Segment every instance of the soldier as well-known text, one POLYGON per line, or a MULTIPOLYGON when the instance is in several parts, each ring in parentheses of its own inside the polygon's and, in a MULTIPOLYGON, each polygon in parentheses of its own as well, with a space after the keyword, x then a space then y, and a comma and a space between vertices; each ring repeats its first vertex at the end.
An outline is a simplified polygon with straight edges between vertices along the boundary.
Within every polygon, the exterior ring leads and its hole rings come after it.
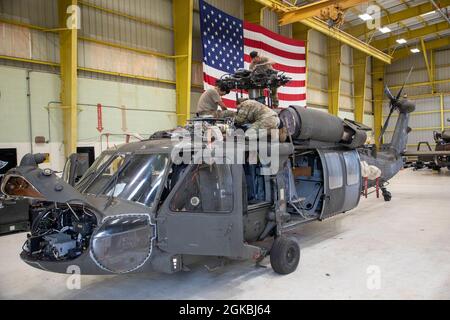
MULTIPOLYGON (((273 66, 276 62, 267 57, 261 56, 259 55, 257 51, 253 51, 249 53, 252 60, 249 66, 250 71, 259 72, 265 72, 268 70, 274 70, 273 66)), ((271 91, 272 108, 277 108, 279 104, 279 102, 277 94, 277 88, 272 88, 271 91)))
MULTIPOLYGON (((235 124, 239 126, 250 124, 249 129, 254 129, 256 130, 263 129, 267 130, 267 133, 270 134, 270 130, 279 130, 281 122, 276 112, 265 105, 255 100, 242 100, 237 103, 239 103, 235 118, 235 124)), ((280 133, 280 141, 283 142, 286 140, 285 130, 281 129, 279 133, 280 133)))
POLYGON ((224 111, 228 109, 222 100, 221 96, 227 95, 230 91, 225 85, 220 87, 216 86, 215 87, 204 91, 199 100, 197 106, 197 111, 196 111, 199 116, 207 115, 211 115, 215 118, 218 114, 218 106, 220 106, 221 110, 224 111))
POLYGON ((257 51, 252 51, 251 53, 250 51, 251 62, 249 66, 250 71, 263 72, 267 70, 274 70, 273 65, 277 62, 275 62, 267 57, 261 56, 259 55, 257 51))

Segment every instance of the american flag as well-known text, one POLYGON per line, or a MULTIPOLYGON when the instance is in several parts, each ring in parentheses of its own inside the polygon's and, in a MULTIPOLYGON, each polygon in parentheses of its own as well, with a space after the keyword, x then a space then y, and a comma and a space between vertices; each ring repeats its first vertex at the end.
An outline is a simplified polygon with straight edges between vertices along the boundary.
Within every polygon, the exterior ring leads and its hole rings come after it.
MULTIPOLYGON (((250 52, 256 51, 261 55, 269 58, 276 62, 274 69, 283 72, 293 80, 285 86, 278 89, 279 107, 284 109, 290 105, 306 106, 306 80, 305 42, 284 37, 262 27, 236 18, 208 4, 204 0, 200 0, 200 22, 203 51, 203 74, 205 90, 214 86, 216 81, 224 74, 233 73, 240 68, 248 69, 251 61, 250 52)), ((229 108, 236 108, 236 95, 234 91, 221 98, 229 108)))

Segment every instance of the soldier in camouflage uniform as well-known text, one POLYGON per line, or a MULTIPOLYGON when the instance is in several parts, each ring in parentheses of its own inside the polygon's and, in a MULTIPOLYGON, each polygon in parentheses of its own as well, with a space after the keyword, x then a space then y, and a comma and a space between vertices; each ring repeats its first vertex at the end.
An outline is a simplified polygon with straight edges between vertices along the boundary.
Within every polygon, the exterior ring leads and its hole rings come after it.
POLYGON ((239 104, 237 112, 235 118, 235 124, 240 125, 247 124, 251 124, 250 128, 255 129, 264 129, 269 130, 274 129, 278 129, 280 122, 278 115, 276 112, 265 105, 255 100, 245 100, 239 104))

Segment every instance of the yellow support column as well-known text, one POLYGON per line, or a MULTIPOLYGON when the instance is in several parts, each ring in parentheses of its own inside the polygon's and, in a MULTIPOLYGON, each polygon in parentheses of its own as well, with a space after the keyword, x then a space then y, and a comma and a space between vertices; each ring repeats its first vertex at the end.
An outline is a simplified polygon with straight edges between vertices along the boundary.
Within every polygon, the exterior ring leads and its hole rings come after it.
POLYGON ((293 39, 302 40, 307 41, 308 35, 310 28, 307 27, 299 23, 296 23, 292 24, 292 33, 293 39))
POLYGON ((428 55, 426 46, 424 41, 422 37, 421 36, 420 41, 423 55, 427 71, 429 80, 431 84, 431 93, 433 93, 435 92, 434 87, 434 83, 433 85, 434 79, 433 74, 433 70, 432 63, 433 65, 434 61, 431 62, 431 66, 428 59, 428 55))
POLYGON ((355 106, 354 111, 355 121, 362 123, 363 122, 365 101, 366 93, 366 80, 367 60, 368 56, 364 53, 358 50, 353 50, 353 65, 354 87, 354 100, 355 106))
POLYGON ((173 0, 174 41, 175 55, 178 56, 175 61, 176 67, 176 77, 177 125, 185 125, 187 120, 190 118, 191 90, 192 47, 192 34, 193 12, 193 0, 173 0))
MULTIPOLYGON (((308 38, 309 31, 310 29, 306 27, 299 23, 294 23, 292 26, 292 35, 293 39, 306 41, 305 42, 305 56, 306 76, 306 80, 305 84, 306 90, 308 87, 308 74, 309 76, 308 67, 308 53, 309 49, 308 38)), ((308 93, 307 96, 308 98, 308 93)))
POLYGON ((379 141, 380 141, 381 130, 383 123, 383 119, 382 114, 383 110, 384 86, 384 64, 380 61, 376 59, 372 59, 372 82, 373 98, 374 124, 375 142, 378 146, 380 145, 379 141))
POLYGON ((79 22, 79 9, 77 6, 77 0, 58 0, 59 23, 61 30, 59 31, 60 41, 60 60, 61 82, 61 101, 64 108, 63 113, 64 136, 65 154, 67 156, 76 152, 78 135, 77 106, 77 29, 79 22))
POLYGON ((328 37, 328 89, 328 109, 329 113, 337 116, 339 111, 340 82, 341 52, 341 44, 338 40, 328 37))
POLYGON ((262 20, 262 10, 264 6, 258 3, 253 0, 244 0, 244 20, 255 24, 260 24, 262 20))

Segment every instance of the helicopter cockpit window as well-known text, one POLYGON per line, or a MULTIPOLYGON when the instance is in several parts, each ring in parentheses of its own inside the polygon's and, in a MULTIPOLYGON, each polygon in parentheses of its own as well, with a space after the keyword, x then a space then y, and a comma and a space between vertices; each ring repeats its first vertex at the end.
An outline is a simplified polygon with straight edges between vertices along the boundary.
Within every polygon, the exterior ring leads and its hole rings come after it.
POLYGON ((80 191, 82 191, 93 177, 98 170, 110 160, 113 155, 113 154, 104 152, 96 159, 92 165, 84 174, 76 185, 76 189, 80 191))
POLYGON ((330 153, 325 153, 325 157, 328 170, 329 184, 329 188, 330 190, 340 188, 343 186, 343 175, 341 161, 338 153, 332 152, 328 152, 330 153))
POLYGON ((231 212, 233 208, 232 175, 230 165, 211 164, 213 165, 203 164, 194 166, 187 175, 172 199, 170 209, 175 212, 231 212))
POLYGON ((123 199, 140 203, 151 207, 163 179, 166 168, 169 161, 169 154, 135 154, 129 161, 125 163, 124 167, 118 174, 117 178, 110 183, 104 193, 108 196, 118 197, 123 199))
POLYGON ((125 159, 125 155, 116 155, 114 159, 110 161, 108 165, 101 170, 101 172, 97 178, 91 182, 84 192, 90 194, 98 194, 102 192, 102 191, 107 185, 111 180, 111 179, 123 164, 125 159))

